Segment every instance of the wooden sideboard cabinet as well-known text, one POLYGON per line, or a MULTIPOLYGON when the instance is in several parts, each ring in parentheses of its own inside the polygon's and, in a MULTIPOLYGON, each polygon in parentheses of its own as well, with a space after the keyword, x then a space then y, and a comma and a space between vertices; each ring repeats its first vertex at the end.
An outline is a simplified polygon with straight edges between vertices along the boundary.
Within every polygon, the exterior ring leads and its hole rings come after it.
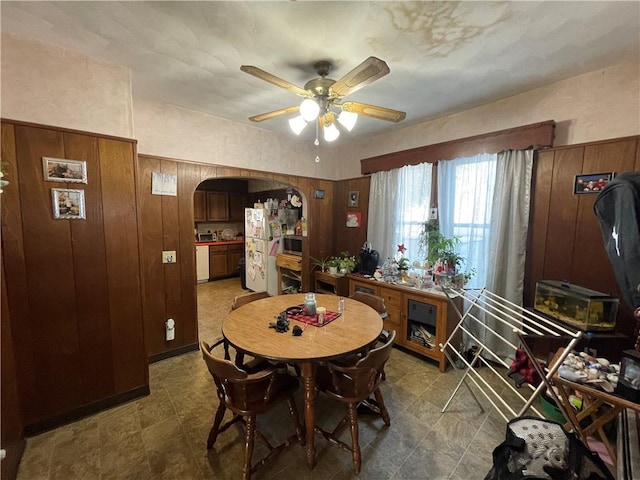
POLYGON ((315 285, 314 292, 319 293, 330 294, 342 296, 349 296, 349 281, 347 277, 343 275, 335 275, 328 273, 319 271, 315 271, 315 285))
MULTIPOLYGON (((379 296, 384 299, 388 317, 384 320, 384 328, 388 330, 394 329, 397 331, 396 344, 413 351, 423 356, 437 361, 441 372, 445 372, 447 365, 447 360, 439 345, 444 344, 449 336, 453 331, 459 319, 444 293, 434 289, 428 291, 371 280, 355 274, 349 276, 349 294, 360 291, 379 296)), ((459 339, 454 339, 453 344, 459 343, 459 339)), ((462 305, 457 305, 460 310, 462 305)))
POLYGON ((297 255, 285 254, 278 254, 276 258, 276 265, 278 269, 278 294, 298 293, 302 292, 302 257, 297 255))

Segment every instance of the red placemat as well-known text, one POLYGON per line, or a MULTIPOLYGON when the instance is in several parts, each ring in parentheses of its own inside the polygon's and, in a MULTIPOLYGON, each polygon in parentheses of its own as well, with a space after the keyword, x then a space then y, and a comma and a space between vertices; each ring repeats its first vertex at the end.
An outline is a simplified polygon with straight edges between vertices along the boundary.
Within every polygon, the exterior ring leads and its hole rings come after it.
POLYGON ((325 320, 322 325, 318 324, 318 315, 306 315, 302 313, 296 313, 298 314, 291 313, 287 313, 288 318, 305 323, 306 324, 318 327, 324 326, 330 323, 341 315, 340 313, 327 310, 326 309, 325 320))

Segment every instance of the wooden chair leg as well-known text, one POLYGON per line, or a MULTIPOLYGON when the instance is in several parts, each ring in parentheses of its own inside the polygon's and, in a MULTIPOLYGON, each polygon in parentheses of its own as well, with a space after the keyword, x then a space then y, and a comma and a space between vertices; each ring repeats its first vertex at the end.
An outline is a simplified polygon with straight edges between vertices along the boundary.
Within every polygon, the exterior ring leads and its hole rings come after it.
POLYGON ((352 454, 355 472, 357 474, 359 474, 361 467, 361 455, 359 443, 358 417, 357 414, 357 404, 352 403, 347 407, 349 408, 348 415, 349 422, 351 435, 352 445, 352 454))
POLYGON ((251 459, 253 451, 256 427, 256 415, 246 417, 246 426, 245 449, 245 460, 243 470, 243 480, 250 480, 251 475, 252 471, 251 463, 251 459))
POLYGON ((235 358, 235 365, 241 368, 243 368, 242 367, 244 363, 244 353, 242 352, 237 352, 235 358))
POLYGON ((380 410, 381 415, 386 426, 390 426, 390 417, 387 409, 384 403, 383 397, 378 387, 374 392, 374 395, 377 403, 380 410))
POLYGON ((226 410, 226 406, 221 402, 217 410, 215 417, 214 422, 209 434, 207 442, 207 449, 211 449, 216 441, 219 432, 220 426, 222 421, 226 410))
POLYGON ((301 425, 297 409, 294 398, 290 395, 287 399, 287 401, 289 408, 290 415, 293 421, 297 437, 300 443, 303 445, 305 444, 304 434, 301 425))

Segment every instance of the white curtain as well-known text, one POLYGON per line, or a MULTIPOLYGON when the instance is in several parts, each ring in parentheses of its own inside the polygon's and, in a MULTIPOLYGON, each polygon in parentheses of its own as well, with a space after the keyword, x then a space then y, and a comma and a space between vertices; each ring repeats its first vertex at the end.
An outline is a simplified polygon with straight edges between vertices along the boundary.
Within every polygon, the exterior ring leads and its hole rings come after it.
POLYGON ((456 248, 457 252, 467 260, 465 265, 460 266, 462 271, 468 271, 473 268, 476 272, 467 285, 467 288, 480 288, 486 284, 489 252, 489 234, 496 167, 497 154, 481 154, 476 156, 438 162, 438 210, 440 230, 447 237, 458 237, 460 241, 456 248))
MULTIPOLYGON (((476 276, 467 284, 467 288, 486 288, 490 291, 518 305, 522 306, 526 249, 530 202, 533 150, 521 151, 507 151, 494 155, 487 154, 438 162, 438 202, 441 230, 445 236, 459 236, 461 241, 456 250, 468 260, 467 269, 472 267, 477 270, 476 276)), ((513 357, 514 350, 483 328, 473 332, 486 346, 502 358, 513 357)), ((517 337, 512 331, 487 315, 482 321, 512 343, 517 344, 517 337)), ((483 317, 482 312, 478 312, 479 319, 483 317)))
MULTIPOLYGON (((486 286, 488 290, 518 305, 522 305, 523 301, 524 278, 531 193, 531 182, 534 150, 522 151, 505 151, 498 154, 495 185, 492 202, 489 242, 490 246, 487 264, 486 286)), ((488 345, 495 352, 503 357, 512 356, 513 352, 506 349, 503 343, 491 344, 491 338, 487 338, 488 345)), ((517 337, 513 332, 501 325, 491 325, 517 345, 517 337)))
POLYGON ((419 236, 423 224, 428 218, 431 194, 432 174, 432 165, 427 163, 404 167, 385 172, 377 172, 372 175, 370 191, 368 231, 368 241, 372 243, 372 247, 379 252, 381 265, 386 259, 396 256, 398 244, 404 244, 407 249, 406 256, 414 260, 419 258, 418 251, 419 236))

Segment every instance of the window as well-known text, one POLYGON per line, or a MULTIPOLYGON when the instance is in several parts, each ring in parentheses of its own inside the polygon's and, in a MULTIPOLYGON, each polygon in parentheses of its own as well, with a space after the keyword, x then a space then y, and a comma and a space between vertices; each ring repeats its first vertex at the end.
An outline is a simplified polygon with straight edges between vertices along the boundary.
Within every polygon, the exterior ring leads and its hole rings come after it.
POLYGON ((489 235, 493 194, 495 185, 497 154, 482 154, 476 156, 438 162, 438 198, 440 228, 444 235, 450 237, 459 236, 460 242, 456 249, 467 261, 467 265, 462 266, 463 270, 476 269, 476 273, 467 286, 473 288, 484 285, 487 269, 487 260, 489 256, 489 235))

